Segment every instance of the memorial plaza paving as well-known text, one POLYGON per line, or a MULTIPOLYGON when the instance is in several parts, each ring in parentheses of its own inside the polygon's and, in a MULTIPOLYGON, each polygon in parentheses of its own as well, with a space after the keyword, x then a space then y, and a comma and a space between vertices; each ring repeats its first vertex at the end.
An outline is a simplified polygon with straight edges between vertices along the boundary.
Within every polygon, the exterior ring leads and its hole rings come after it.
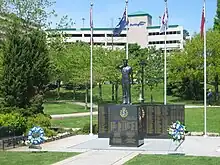
MULTIPOLYGON (((78 135, 51 142, 46 143, 42 145, 42 151, 65 152, 79 152, 82 154, 66 159, 53 165, 88 165, 92 164, 101 165, 119 165, 123 164, 129 160, 133 158, 139 154, 183 154, 191 156, 209 156, 220 157, 220 137, 214 137, 192 136, 187 136, 186 139, 181 146, 177 149, 178 145, 174 143, 171 139, 145 139, 144 144, 140 147, 113 147, 109 146, 109 140, 107 139, 100 138, 96 135, 91 136, 87 135, 78 135)), ((22 147, 9 150, 12 151, 31 151, 34 150, 27 147, 22 147)))

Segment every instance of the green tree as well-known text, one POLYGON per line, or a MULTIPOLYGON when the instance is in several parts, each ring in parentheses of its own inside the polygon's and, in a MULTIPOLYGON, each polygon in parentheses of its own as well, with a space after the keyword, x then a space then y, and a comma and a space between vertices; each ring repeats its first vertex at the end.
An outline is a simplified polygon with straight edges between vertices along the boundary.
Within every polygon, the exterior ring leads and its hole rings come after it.
POLYGON ((171 54, 168 58, 168 74, 169 82, 173 87, 173 91, 175 95, 184 99, 189 99, 198 100, 202 98, 203 97, 202 86, 201 82, 203 81, 203 46, 202 41, 199 35, 197 35, 190 41, 188 41, 185 47, 184 51, 177 51, 171 54))
POLYGON ((55 11, 50 8, 54 5, 55 1, 51 0, 24 0, 1 0, 0 3, 1 7, 5 14, 9 17, 14 15, 22 21, 22 25, 23 27, 27 27, 29 28, 30 26, 47 27, 49 22, 48 23, 48 18, 49 18, 55 14, 55 11))
POLYGON ((219 90, 218 86, 219 86, 220 64, 220 44, 219 39, 220 35, 220 31, 214 30, 209 30, 207 34, 207 63, 208 79, 208 83, 209 81, 210 85, 213 85, 215 90, 215 100, 216 100, 220 99, 218 97, 219 90))
POLYGON ((108 63, 107 65, 108 53, 109 51, 106 49, 100 46, 95 46, 93 50, 93 70, 94 80, 93 78, 94 83, 98 83, 99 89, 99 96, 98 96, 100 101, 102 101, 102 85, 107 79, 108 75, 106 73, 108 70, 108 63))
POLYGON ((217 6, 216 15, 214 19, 214 30, 216 30, 220 31, 220 0, 217 0, 217 6))
POLYGON ((143 49, 143 51, 145 51, 147 55, 145 69, 145 81, 146 85, 150 87, 151 97, 151 102, 153 102, 153 96, 152 91, 159 83, 163 82, 163 66, 164 68, 163 54, 161 50, 156 50, 154 46, 153 48, 147 49, 149 50, 143 49))
MULTIPOLYGON (((121 81, 121 74, 120 67, 122 64, 123 60, 125 56, 125 54, 124 50, 116 49, 117 50, 112 50, 108 51, 107 56, 106 56, 104 65, 107 66, 106 71, 104 74, 107 75, 107 80, 112 83, 112 96, 115 95, 115 96, 111 98, 114 98, 116 103, 117 101, 118 103, 118 93, 119 85, 121 81), (115 90, 114 88, 115 86, 115 90)), ((113 99, 112 100, 113 102, 113 99)))
POLYGON ((136 43, 134 44, 129 44, 128 46, 129 56, 130 58, 134 58, 140 55, 140 51, 141 47, 136 43))
POLYGON ((15 24, 9 31, 8 29, 6 40, 3 47, 3 71, 2 90, 6 107, 15 107, 27 109, 22 113, 25 115, 35 114, 39 113, 43 113, 43 109, 42 105, 43 103, 42 96, 45 86, 48 82, 49 78, 49 59, 46 41, 46 37, 45 33, 39 30, 33 30, 28 33, 23 33, 18 29, 17 29, 15 24))
MULTIPOLYGON (((185 49, 181 52, 174 52, 169 58, 169 80, 173 86, 173 90, 176 95, 185 99, 191 99, 198 100, 203 98, 203 88, 204 76, 203 78, 204 70, 203 45, 203 42, 198 34, 191 40, 187 42, 185 49)), ((207 80, 208 85, 212 85, 215 89, 216 99, 218 94, 218 87, 219 81, 218 76, 220 73, 219 69, 220 63, 219 59, 220 49, 219 50, 220 44, 219 40, 220 32, 211 30, 207 32, 207 80)))
POLYGON ((0 47, 0 81, 2 79, 3 69, 3 51, 0 47))

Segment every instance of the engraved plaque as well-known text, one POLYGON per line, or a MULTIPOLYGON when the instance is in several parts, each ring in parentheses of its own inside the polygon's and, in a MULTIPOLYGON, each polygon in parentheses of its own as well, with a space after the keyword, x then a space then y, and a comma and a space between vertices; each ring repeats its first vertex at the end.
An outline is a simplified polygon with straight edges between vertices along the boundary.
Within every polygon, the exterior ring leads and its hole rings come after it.
POLYGON ((137 147, 143 144, 143 141, 139 141, 144 139, 143 132, 143 127, 141 123, 141 119, 142 115, 141 110, 138 105, 126 105, 128 106, 120 105, 116 105, 118 106, 114 106, 110 107, 112 108, 110 115, 111 128, 110 139, 109 143, 113 146, 126 146, 128 147, 135 146, 137 147))
POLYGON ((169 138, 167 132, 168 127, 172 122, 176 122, 178 120, 183 123, 185 122, 185 118, 184 105, 169 105, 155 104, 133 105, 123 105, 107 104, 99 106, 98 117, 99 130, 98 137, 105 138, 113 138, 115 143, 123 145, 131 145, 134 140, 138 141, 138 139, 149 138, 169 138))
POLYGON ((99 131, 98 136, 100 138, 105 138, 109 137, 110 129, 109 114, 109 106, 107 106, 101 105, 103 106, 99 106, 98 109, 98 131, 99 129, 98 133, 99 131))

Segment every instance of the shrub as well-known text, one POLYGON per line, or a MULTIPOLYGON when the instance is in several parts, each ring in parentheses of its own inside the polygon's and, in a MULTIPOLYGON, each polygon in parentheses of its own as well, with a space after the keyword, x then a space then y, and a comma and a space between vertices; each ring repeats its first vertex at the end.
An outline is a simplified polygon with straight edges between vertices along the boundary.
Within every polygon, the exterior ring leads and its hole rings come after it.
POLYGON ((24 133, 26 129, 26 120, 21 114, 17 113, 9 113, 5 114, 0 114, 0 126, 10 127, 9 128, 10 130, 15 132, 15 135, 20 135, 24 133))
POLYGON ((47 137, 49 137, 57 135, 57 133, 53 130, 50 129, 51 125, 50 117, 47 115, 42 114, 38 114, 31 117, 28 117, 27 122, 27 126, 26 135, 30 129, 36 126, 39 126, 44 130, 46 138, 47 137))
POLYGON ((56 133, 55 131, 48 128, 43 128, 45 133, 45 136, 48 137, 52 137, 57 135, 57 131, 56 133))
POLYGON ((34 126, 38 126, 42 127, 47 128, 51 127, 51 122, 49 117, 43 114, 38 114, 31 117, 28 117, 27 122, 27 128, 30 129, 34 127, 34 126))
MULTIPOLYGON (((83 132, 81 133, 86 133, 86 134, 90 133, 90 123, 86 123, 81 131, 83 132)), ((98 125, 97 124, 93 124, 93 134, 97 134, 98 132, 98 125)))
POLYGON ((9 113, 10 114, 15 113, 23 115, 24 109, 15 107, 5 107, 4 104, 1 104, 0 107, 1 105, 0 110, 0 114, 4 114, 9 113))

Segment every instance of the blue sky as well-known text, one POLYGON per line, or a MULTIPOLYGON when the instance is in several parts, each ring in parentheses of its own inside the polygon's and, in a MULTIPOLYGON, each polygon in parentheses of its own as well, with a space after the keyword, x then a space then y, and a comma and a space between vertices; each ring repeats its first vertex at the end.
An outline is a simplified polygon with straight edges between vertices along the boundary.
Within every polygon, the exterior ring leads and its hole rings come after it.
MULTIPOLYGON (((192 34, 195 32, 199 32, 200 26, 202 8, 203 4, 203 0, 168 0, 169 18, 169 24, 175 24, 182 25, 186 29, 192 34)), ((125 5, 125 0, 92 0, 94 4, 93 15, 94 23, 94 27, 111 27, 111 19, 115 20, 113 21, 115 26, 118 22, 118 18, 122 16, 125 5)), ((89 18, 90 4, 91 0, 56 0, 54 8, 59 16, 56 18, 52 18, 51 22, 58 22, 62 16, 67 15, 71 18, 76 22, 76 27, 78 28, 82 27, 82 18, 85 18, 85 27, 89 27, 89 18)), ((159 19, 158 17, 162 15, 164 11, 164 0, 129 0, 128 7, 128 13, 132 13, 138 11, 143 11, 149 13, 152 17, 153 25, 159 25, 159 19)), ((213 25, 214 17, 216 12, 216 8, 217 0, 207 0, 206 5, 206 12, 207 28, 211 28, 213 25)))

